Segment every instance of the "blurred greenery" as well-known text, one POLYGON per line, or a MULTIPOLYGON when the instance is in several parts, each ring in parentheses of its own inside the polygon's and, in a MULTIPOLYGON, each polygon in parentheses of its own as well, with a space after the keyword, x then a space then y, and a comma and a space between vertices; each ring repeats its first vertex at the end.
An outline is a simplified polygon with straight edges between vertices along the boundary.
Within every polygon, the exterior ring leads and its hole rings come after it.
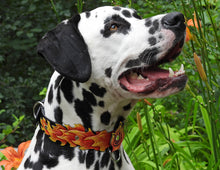
MULTIPOLYGON (((62 20, 70 17, 79 11, 87 11, 103 5, 117 5, 134 8, 144 18, 150 17, 157 14, 179 11, 185 14, 186 21, 194 18, 201 21, 200 28, 188 27, 193 36, 192 40, 186 43, 181 54, 172 64, 173 70, 178 70, 181 63, 183 63, 189 79, 187 89, 178 94, 161 99, 148 99, 152 105, 150 106, 142 101, 136 105, 128 118, 126 128, 126 136, 123 143, 124 147, 136 169, 214 169, 220 169, 220 85, 220 28, 220 0, 165 0, 161 1, 153 0, 102 0, 98 1, 88 0, 84 1, 78 0, 49 0, 45 1, 39 0, 23 0, 19 1, 9 0, 2 0, 0 4, 0 98, 0 149, 10 145, 16 146, 23 141, 30 140, 35 129, 35 125, 32 114, 32 107, 36 101, 43 99, 49 79, 53 71, 44 59, 38 56, 36 52, 36 47, 39 40, 47 31, 53 28, 62 20), (193 57, 194 51, 200 57, 208 80, 205 83, 199 76, 193 57), (143 130, 138 129, 136 113, 140 113, 143 130)), ((170 67, 170 64, 166 64, 162 67, 170 67)))

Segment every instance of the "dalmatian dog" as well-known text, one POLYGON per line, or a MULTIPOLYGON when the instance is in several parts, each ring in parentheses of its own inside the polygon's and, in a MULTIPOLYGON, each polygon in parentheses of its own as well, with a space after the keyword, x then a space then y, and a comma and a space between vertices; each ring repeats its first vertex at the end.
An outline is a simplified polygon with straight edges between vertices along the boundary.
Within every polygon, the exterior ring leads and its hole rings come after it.
MULTIPOLYGON (((106 6, 97 8, 89 12, 84 12, 69 19, 62 22, 44 36, 40 41, 37 49, 39 54, 44 57, 55 70, 51 78, 45 100, 42 104, 45 114, 46 119, 60 126, 67 125, 73 129, 76 125, 81 125, 85 130, 81 133, 115 132, 122 124, 137 101, 143 98, 158 98, 167 96, 178 92, 184 89, 187 79, 183 66, 177 71, 161 69, 159 66, 164 63, 171 62, 179 55, 183 46, 185 38, 185 31, 184 16, 180 13, 176 12, 150 17, 152 18, 142 19, 135 10, 119 7, 106 6)), ((51 136, 45 133, 49 128, 38 125, 28 150, 18 170, 28 169, 31 170, 59 170, 63 169, 68 170, 130 170, 134 169, 122 145, 113 152, 110 147, 103 150, 93 149, 80 149, 83 147, 77 146, 71 147, 69 143, 61 144, 61 141, 53 141, 51 136)))

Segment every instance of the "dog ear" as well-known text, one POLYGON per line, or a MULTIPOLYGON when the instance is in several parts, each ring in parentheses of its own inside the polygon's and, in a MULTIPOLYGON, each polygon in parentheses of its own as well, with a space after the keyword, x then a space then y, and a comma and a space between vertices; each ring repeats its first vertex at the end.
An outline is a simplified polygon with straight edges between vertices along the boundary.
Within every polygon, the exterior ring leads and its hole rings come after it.
POLYGON ((79 82, 83 82, 87 81, 90 77, 91 73, 91 62, 87 46, 83 38, 78 29, 78 24, 80 20, 80 15, 77 15, 68 20, 63 22, 56 26, 56 28, 48 32, 40 41, 37 47, 38 54, 46 58, 46 59, 53 68, 62 75, 66 77, 79 82))

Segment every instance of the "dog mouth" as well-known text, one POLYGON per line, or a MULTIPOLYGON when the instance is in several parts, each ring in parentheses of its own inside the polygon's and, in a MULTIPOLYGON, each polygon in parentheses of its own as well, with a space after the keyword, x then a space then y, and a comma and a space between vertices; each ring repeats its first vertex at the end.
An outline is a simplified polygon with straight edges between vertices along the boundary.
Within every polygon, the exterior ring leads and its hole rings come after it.
MULTIPOLYGON (((147 94, 165 92, 162 96, 166 96, 177 92, 184 89, 185 85, 187 81, 187 75, 186 77, 185 72, 183 64, 181 64, 179 71, 173 71, 171 67, 167 70, 159 67, 161 64, 173 61, 180 53, 183 45, 183 40, 179 41, 181 42, 176 43, 176 45, 169 50, 165 56, 152 66, 148 67, 144 67, 132 68, 124 72, 119 76, 118 80, 121 87, 121 88, 125 90, 133 93, 137 93, 146 95, 147 94)), ((161 97, 161 96, 160 94, 159 97, 161 97)))

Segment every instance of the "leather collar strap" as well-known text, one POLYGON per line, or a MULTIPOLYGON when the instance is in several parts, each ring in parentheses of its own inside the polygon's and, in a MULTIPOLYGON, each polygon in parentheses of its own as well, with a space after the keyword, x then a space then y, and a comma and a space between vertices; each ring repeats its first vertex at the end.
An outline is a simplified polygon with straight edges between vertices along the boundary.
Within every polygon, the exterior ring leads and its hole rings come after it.
POLYGON ((79 146, 80 149, 83 150, 93 149, 99 151, 104 151, 108 148, 113 152, 119 149, 124 138, 124 133, 123 122, 120 122, 119 126, 116 131, 108 132, 106 130, 94 132, 89 128, 86 132, 86 129, 81 124, 77 124, 73 127, 66 125, 59 124, 52 121, 45 117, 43 104, 39 102, 39 103, 34 106, 34 114, 35 118, 40 125, 42 130, 46 133, 45 134, 49 136, 50 140, 54 142, 59 141, 61 142, 61 147, 69 143, 70 147, 74 147, 79 146), (36 112, 35 108, 38 104, 40 105, 36 112))

